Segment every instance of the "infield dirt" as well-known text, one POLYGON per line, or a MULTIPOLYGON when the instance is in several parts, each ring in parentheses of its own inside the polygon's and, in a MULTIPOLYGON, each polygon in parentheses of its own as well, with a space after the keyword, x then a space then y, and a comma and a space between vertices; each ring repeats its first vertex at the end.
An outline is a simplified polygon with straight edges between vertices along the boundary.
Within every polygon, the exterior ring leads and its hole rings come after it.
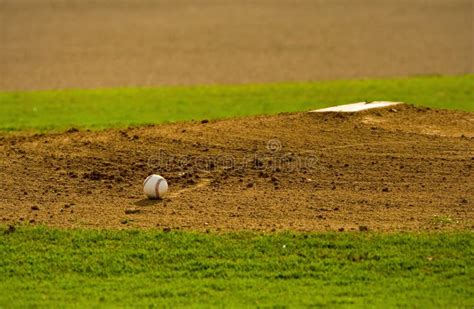
POLYGON ((473 0, 356 0, 254 0, 250 1, 212 0, 189 1, 185 0, 114 0, 0 0, 0 90, 27 89, 86 88, 133 86, 256 83, 370 77, 403 76, 421 74, 461 74, 474 73, 473 60, 473 0))
POLYGON ((356 113, 296 113, 216 121, 192 122, 95 132, 71 130, 58 134, 3 133, 0 137, 0 149, 3 154, 0 158, 0 222, 34 224, 64 227, 123 228, 129 227, 196 230, 263 230, 336 231, 340 230, 417 231, 441 229, 460 230, 473 228, 474 179, 472 172, 474 161, 474 117, 472 113, 407 106, 356 113), (170 193, 163 201, 146 200, 142 192, 142 181, 151 173, 161 174, 169 181, 170 193))

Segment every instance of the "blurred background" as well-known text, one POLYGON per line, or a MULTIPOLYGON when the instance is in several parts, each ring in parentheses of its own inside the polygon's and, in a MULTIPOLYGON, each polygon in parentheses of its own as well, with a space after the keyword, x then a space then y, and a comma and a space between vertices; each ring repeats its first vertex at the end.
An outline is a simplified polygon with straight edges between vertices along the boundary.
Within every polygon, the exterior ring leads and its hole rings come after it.
POLYGON ((434 74, 456 74, 473 73, 473 0, 254 0, 250 1, 216 0, 182 1, 170 0, 0 0, 0 90, 75 88, 207 84, 231 84, 399 76, 434 74))

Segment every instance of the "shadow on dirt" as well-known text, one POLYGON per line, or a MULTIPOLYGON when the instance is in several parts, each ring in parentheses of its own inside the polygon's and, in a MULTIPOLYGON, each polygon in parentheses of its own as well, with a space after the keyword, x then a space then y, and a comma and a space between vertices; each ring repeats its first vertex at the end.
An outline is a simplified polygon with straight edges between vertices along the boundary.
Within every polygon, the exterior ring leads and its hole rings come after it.
POLYGON ((158 199, 153 200, 145 198, 143 199, 142 199, 133 203, 134 205, 139 206, 151 206, 163 203, 163 201, 164 200, 158 199))

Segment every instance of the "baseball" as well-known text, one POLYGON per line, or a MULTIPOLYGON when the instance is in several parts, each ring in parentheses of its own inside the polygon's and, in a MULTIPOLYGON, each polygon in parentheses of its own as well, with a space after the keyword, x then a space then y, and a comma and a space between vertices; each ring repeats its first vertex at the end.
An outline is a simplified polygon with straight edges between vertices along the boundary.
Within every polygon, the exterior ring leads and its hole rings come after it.
POLYGON ((159 175, 153 174, 149 176, 144 180, 144 194, 150 199, 158 199, 163 198, 163 197, 168 190, 168 185, 166 179, 159 175))

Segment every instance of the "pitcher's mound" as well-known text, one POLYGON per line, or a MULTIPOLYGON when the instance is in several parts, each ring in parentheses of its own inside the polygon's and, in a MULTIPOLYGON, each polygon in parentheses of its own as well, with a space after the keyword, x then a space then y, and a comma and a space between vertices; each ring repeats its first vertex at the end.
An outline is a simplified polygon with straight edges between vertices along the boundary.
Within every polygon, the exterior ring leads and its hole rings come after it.
POLYGON ((213 121, 193 122, 96 132, 74 132, 46 135, 0 135, 0 219, 5 223, 41 224, 66 227, 187 229, 200 230, 232 230, 367 231, 393 231, 449 229, 453 230, 470 229, 474 226, 474 185, 472 168, 474 164, 474 113, 430 109, 398 104, 387 108, 366 110, 356 113, 297 113, 213 121), (169 181, 169 196, 161 201, 145 200, 142 191, 143 180, 151 173, 163 175, 169 181))

